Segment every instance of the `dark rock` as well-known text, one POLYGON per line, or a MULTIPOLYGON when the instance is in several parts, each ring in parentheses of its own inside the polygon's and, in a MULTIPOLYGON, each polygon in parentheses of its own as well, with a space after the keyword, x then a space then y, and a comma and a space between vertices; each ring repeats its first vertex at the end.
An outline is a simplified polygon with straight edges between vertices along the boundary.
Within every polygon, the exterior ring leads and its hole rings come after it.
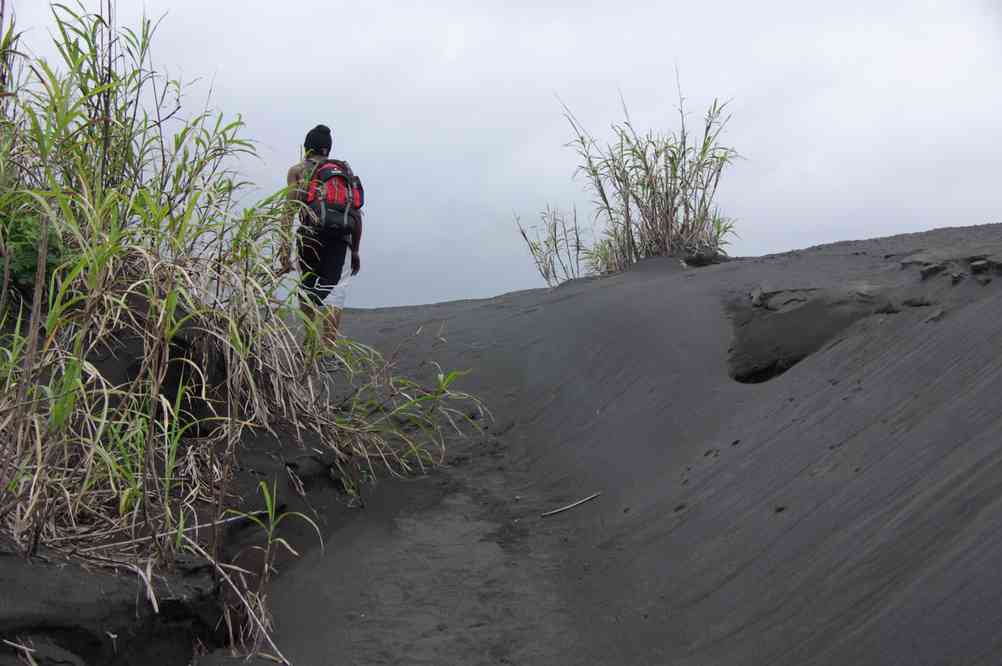
POLYGON ((976 274, 981 273, 987 272, 989 269, 989 261, 982 259, 981 260, 971 261, 970 266, 971 272, 976 274))
POLYGON ((286 467, 300 482, 304 491, 308 492, 322 486, 329 486, 333 483, 332 470, 335 464, 332 456, 318 455, 304 455, 293 461, 286 461, 286 467))
POLYGON ((875 312, 878 314, 896 314, 900 313, 900 309, 892 302, 889 299, 887 302, 878 308, 875 312))
POLYGON ((729 259, 727 256, 717 252, 709 251, 704 251, 686 255, 683 259, 685 265, 695 267, 702 267, 725 262, 729 259))
POLYGON ((946 266, 942 264, 931 264, 923 267, 920 271, 921 278, 924 280, 942 272, 946 269, 946 266))

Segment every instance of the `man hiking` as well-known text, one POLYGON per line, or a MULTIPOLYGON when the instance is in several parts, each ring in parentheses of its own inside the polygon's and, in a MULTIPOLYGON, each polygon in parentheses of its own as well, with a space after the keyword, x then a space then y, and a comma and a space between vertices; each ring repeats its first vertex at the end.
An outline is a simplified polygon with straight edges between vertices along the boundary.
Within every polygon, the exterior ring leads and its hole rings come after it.
POLYGON ((361 183, 346 162, 329 157, 333 144, 332 132, 327 126, 318 125, 307 133, 304 143, 304 159, 289 169, 287 175, 289 210, 283 224, 283 240, 279 252, 279 261, 283 271, 291 270, 289 240, 296 209, 300 212, 300 223, 297 236, 297 251, 300 274, 300 305, 305 315, 315 321, 318 314, 322 316, 323 339, 331 345, 337 339, 342 308, 338 305, 324 306, 324 302, 341 279, 347 254, 350 249, 352 275, 356 275, 361 267, 359 251, 362 228, 361 208, 364 202, 364 193, 361 183))

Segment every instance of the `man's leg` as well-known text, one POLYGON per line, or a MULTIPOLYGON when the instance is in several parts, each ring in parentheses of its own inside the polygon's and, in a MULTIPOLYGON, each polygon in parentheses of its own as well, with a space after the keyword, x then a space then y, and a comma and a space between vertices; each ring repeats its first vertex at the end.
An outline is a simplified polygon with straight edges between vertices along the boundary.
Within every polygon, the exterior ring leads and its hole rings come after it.
POLYGON ((335 306, 325 306, 323 301, 329 293, 332 288, 314 285, 312 289, 301 288, 300 295, 300 306, 305 320, 311 322, 313 328, 317 330, 320 338, 327 346, 333 346, 337 339, 340 326, 342 309, 335 306))
POLYGON ((314 287, 310 289, 305 284, 300 286, 299 299, 300 307, 302 312, 308 335, 310 330, 315 330, 322 341, 327 345, 333 346, 337 339, 342 309, 334 306, 325 306, 322 299, 318 297, 320 292, 327 293, 321 288, 314 287))
MULTIPOLYGON (((326 296, 335 289, 341 279, 347 254, 347 243, 341 238, 335 238, 328 241, 327 251, 323 258, 323 279, 328 288, 326 296)), ((325 338, 331 346, 335 343, 339 335, 343 303, 339 302, 338 305, 329 305, 325 311, 325 338)))
POLYGON ((333 346, 338 336, 342 311, 338 306, 325 306, 324 302, 340 280, 347 252, 347 246, 342 238, 318 234, 310 236, 309 243, 300 243, 300 264, 303 271, 300 300, 300 305, 305 317, 309 318, 318 328, 322 328, 321 339, 326 345, 333 346))
POLYGON ((331 290, 324 286, 323 274, 325 267, 324 257, 326 248, 321 237, 314 233, 305 234, 301 232, 298 241, 298 254, 301 277, 299 293, 299 304, 303 315, 307 338, 311 337, 314 331, 320 340, 326 340, 328 326, 327 322, 328 316, 322 302, 331 290))
POLYGON ((300 308, 305 319, 311 319, 315 316, 316 308, 308 292, 303 288, 301 288, 299 294, 299 300, 300 308))

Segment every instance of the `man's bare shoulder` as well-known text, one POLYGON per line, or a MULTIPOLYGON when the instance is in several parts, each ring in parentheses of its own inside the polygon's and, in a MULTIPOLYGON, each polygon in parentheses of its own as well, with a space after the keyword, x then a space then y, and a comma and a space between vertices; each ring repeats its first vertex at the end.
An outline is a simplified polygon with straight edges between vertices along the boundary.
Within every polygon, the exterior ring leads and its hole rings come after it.
POLYGON ((290 184, 301 181, 303 179, 305 171, 305 163, 301 161, 291 166, 288 171, 287 178, 287 182, 290 184))

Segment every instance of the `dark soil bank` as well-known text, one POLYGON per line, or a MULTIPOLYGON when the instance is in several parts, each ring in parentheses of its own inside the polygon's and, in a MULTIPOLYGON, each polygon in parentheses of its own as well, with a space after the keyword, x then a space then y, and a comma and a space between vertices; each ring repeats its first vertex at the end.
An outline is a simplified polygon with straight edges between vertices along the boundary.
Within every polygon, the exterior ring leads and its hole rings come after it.
MULTIPOLYGON (((483 438, 451 449, 448 467, 423 479, 383 482, 368 492, 365 509, 336 509, 327 489, 325 552, 302 532, 295 541, 304 556, 282 565, 269 590, 279 645, 295 664, 496 664, 791 665, 994 665, 1002 661, 1002 423, 999 408, 1002 387, 1002 224, 839 244, 691 269, 672 259, 647 261, 625 274, 484 300, 346 313, 347 333, 389 352, 411 337, 405 359, 431 358, 446 367, 472 369, 462 387, 483 396, 496 416, 483 438), (602 496, 555 516, 539 515, 596 493, 602 496)), ((231 663, 222 655, 201 659, 200 664, 231 663)))

